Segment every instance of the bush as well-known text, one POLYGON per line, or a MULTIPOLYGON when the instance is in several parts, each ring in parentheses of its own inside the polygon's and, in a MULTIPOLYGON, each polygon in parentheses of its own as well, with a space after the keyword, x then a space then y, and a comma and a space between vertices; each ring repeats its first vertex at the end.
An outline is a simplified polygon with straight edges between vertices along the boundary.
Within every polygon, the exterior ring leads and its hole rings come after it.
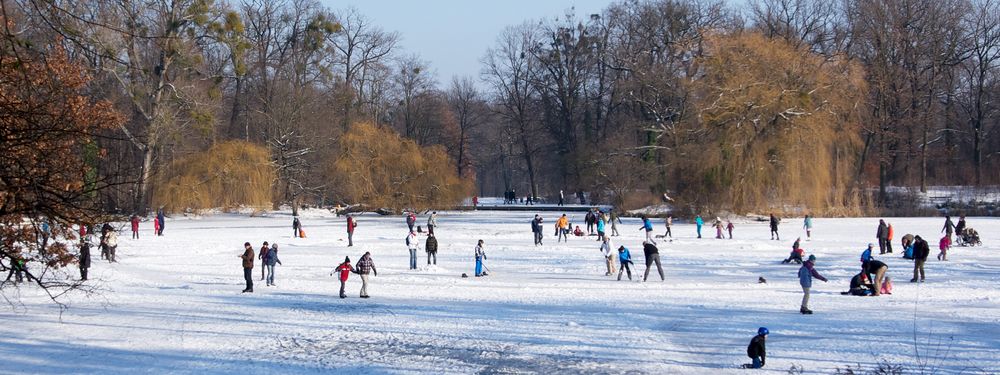
POLYGON ((340 154, 331 166, 336 192, 349 201, 375 207, 385 207, 397 211, 404 208, 423 209, 434 207, 453 207, 470 194, 473 186, 473 180, 459 178, 445 150, 441 146, 421 147, 411 140, 404 139, 391 130, 364 123, 354 125, 339 139, 340 154))
POLYGON ((230 141, 212 146, 209 150, 188 156, 171 164, 165 173, 158 177, 153 188, 155 201, 166 210, 173 212, 189 209, 198 209, 221 208, 226 210, 241 207, 251 207, 261 209, 269 208, 272 204, 273 191, 272 184, 276 177, 276 171, 270 160, 270 153, 265 147, 242 141, 230 141))

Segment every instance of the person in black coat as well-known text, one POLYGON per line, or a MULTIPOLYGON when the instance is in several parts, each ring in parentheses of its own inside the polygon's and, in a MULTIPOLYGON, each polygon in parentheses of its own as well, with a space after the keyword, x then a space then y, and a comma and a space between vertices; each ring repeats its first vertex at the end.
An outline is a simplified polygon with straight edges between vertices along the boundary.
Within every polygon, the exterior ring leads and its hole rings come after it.
POLYGON ((534 243, 537 247, 537 245, 542 245, 543 234, 542 233, 543 228, 542 219, 537 213, 532 221, 531 226, 534 238, 534 243))
POLYGON ((438 248, 438 243, 434 234, 430 233, 426 241, 425 246, 425 250, 427 254, 427 264, 430 265, 432 264, 432 256, 433 258, 433 264, 436 265, 436 255, 438 248))
POLYGON ((923 282, 925 278, 924 265, 930 253, 929 244, 918 235, 914 237, 913 259, 914 265, 913 277, 909 282, 923 282))
POLYGON ((89 238, 85 238, 80 245, 79 259, 78 260, 81 276, 81 280, 88 280, 88 270, 91 265, 91 256, 90 252, 91 244, 89 238))
POLYGON ((292 222, 294 232, 293 237, 297 238, 300 237, 300 232, 301 224, 300 220, 297 216, 293 218, 293 224, 292 222))
POLYGON ((647 241, 643 243, 644 248, 643 249, 645 258, 646 268, 643 279, 644 283, 647 280, 651 266, 655 262, 656 266, 661 277, 661 281, 665 281, 664 273, 661 264, 660 257, 658 253, 658 249, 655 245, 647 241))
POLYGON ((750 364, 744 364, 742 368, 763 368, 766 362, 766 338, 769 333, 768 329, 765 327, 759 327, 757 336, 753 337, 747 348, 747 355, 754 361, 750 364))
POLYGON ((874 280, 874 287, 873 296, 880 296, 881 287, 884 280, 888 267, 884 262, 872 259, 863 264, 863 272, 869 275, 869 280, 874 280))

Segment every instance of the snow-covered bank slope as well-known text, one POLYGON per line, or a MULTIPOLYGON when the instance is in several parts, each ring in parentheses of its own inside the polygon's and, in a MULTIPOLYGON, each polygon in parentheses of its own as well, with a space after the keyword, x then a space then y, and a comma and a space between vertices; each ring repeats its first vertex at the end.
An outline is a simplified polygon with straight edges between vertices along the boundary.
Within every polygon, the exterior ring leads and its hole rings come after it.
MULTIPOLYGON (((649 283, 618 281, 604 276, 604 264, 594 237, 570 239, 568 244, 556 243, 551 231, 557 215, 545 214, 545 246, 533 247, 529 223, 532 213, 439 213, 439 265, 430 268, 421 249, 418 271, 408 271, 404 218, 360 215, 354 248, 347 248, 344 218, 312 217, 303 221, 308 238, 294 240, 288 215, 256 218, 224 216, 168 221, 164 237, 153 237, 146 222, 140 241, 122 233, 118 264, 109 265, 95 257, 91 278, 107 290, 98 298, 69 297, 70 309, 62 314, 29 287, 20 290, 24 306, 0 312, 1 373, 523 373, 736 374, 736 366, 747 361, 744 348, 759 326, 769 327, 767 373, 782 373, 794 364, 811 373, 833 373, 836 367, 884 360, 940 373, 999 373, 1000 364, 1000 219, 969 218, 969 224, 982 234, 985 247, 953 249, 948 262, 927 261, 927 283, 909 284, 913 265, 896 254, 878 257, 887 262, 896 287, 893 295, 879 298, 840 296, 859 266, 858 254, 874 237, 877 219, 815 219, 813 239, 802 246, 819 258, 817 270, 832 281, 813 285, 812 317, 798 314, 801 291, 796 276, 797 266, 779 264, 800 232, 800 222, 782 224, 783 241, 769 241, 766 224, 739 224, 735 240, 695 239, 693 225, 675 225, 673 243, 660 243, 667 281, 651 274, 649 283), (276 288, 265 286, 255 268, 255 294, 240 294, 243 284, 239 258, 245 240, 258 248, 263 240, 281 244, 276 288), (339 284, 328 273, 347 255, 355 262, 364 251, 371 251, 379 273, 370 286, 371 300, 357 299, 361 281, 352 274, 346 301, 336 297, 339 284), (473 274, 473 248, 477 239, 485 240, 491 277, 461 279, 460 273, 473 274), (758 275, 769 281, 758 285, 758 275)), ((920 234, 936 245, 943 220, 936 218, 891 219, 897 239, 906 233, 920 234)), ((630 248, 640 273, 644 268, 638 219, 625 219, 614 242, 630 248)), ((583 223, 581 213, 571 221, 583 223)))

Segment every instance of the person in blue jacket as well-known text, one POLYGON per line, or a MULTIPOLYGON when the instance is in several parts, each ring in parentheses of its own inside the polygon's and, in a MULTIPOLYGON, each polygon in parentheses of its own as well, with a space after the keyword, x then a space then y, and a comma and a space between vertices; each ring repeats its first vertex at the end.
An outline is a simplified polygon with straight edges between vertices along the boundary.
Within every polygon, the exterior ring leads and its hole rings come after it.
POLYGON ((651 221, 648 216, 642 215, 643 225, 639 230, 645 230, 646 241, 653 243, 655 243, 652 238, 653 225, 651 221))
POLYGON ((487 273, 483 271, 483 261, 487 258, 484 249, 483 250, 484 241, 480 239, 477 244, 475 251, 475 276, 478 277, 487 275, 487 273))
POLYGON ((603 215, 599 213, 597 216, 597 227, 598 237, 597 241, 601 241, 604 239, 605 235, 605 228, 606 224, 603 215))
POLYGON ((817 272, 814 267, 816 260, 815 255, 810 255, 807 261, 803 263, 798 272, 799 281, 804 293, 800 309, 800 314, 812 314, 813 312, 808 308, 808 304, 810 295, 810 290, 812 286, 812 280, 814 277, 825 282, 829 281, 817 272))
POLYGON ((267 278, 266 282, 267 286, 276 286, 274 280, 275 264, 282 264, 278 256, 278 244, 274 243, 270 249, 264 256, 263 261, 265 267, 267 271, 267 278))
POLYGON ((695 219, 696 228, 697 232, 697 238, 702 238, 701 232, 703 224, 704 224, 703 220, 700 215, 697 215, 695 219))
POLYGON ((631 259, 629 250, 625 246, 621 246, 618 248, 620 264, 620 268, 618 276, 618 281, 620 281, 622 276, 623 272, 627 273, 629 280, 632 280, 631 272, 629 264, 633 263, 631 259))

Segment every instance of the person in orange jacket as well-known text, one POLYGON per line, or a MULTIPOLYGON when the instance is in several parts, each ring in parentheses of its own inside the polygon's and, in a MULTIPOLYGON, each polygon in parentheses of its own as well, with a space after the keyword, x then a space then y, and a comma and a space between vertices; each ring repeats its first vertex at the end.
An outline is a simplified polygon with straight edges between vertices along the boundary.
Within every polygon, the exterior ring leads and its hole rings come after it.
POLYGON ((569 222, 567 217, 564 213, 556 222, 557 230, 557 236, 558 234, 557 243, 561 240, 565 240, 568 242, 569 222))
POLYGON ((346 293, 345 289, 347 280, 350 273, 357 271, 351 265, 349 257, 345 257, 345 261, 336 267, 334 271, 330 273, 331 277, 335 271, 340 273, 339 278, 341 284, 340 291, 340 298, 346 298, 346 293))

